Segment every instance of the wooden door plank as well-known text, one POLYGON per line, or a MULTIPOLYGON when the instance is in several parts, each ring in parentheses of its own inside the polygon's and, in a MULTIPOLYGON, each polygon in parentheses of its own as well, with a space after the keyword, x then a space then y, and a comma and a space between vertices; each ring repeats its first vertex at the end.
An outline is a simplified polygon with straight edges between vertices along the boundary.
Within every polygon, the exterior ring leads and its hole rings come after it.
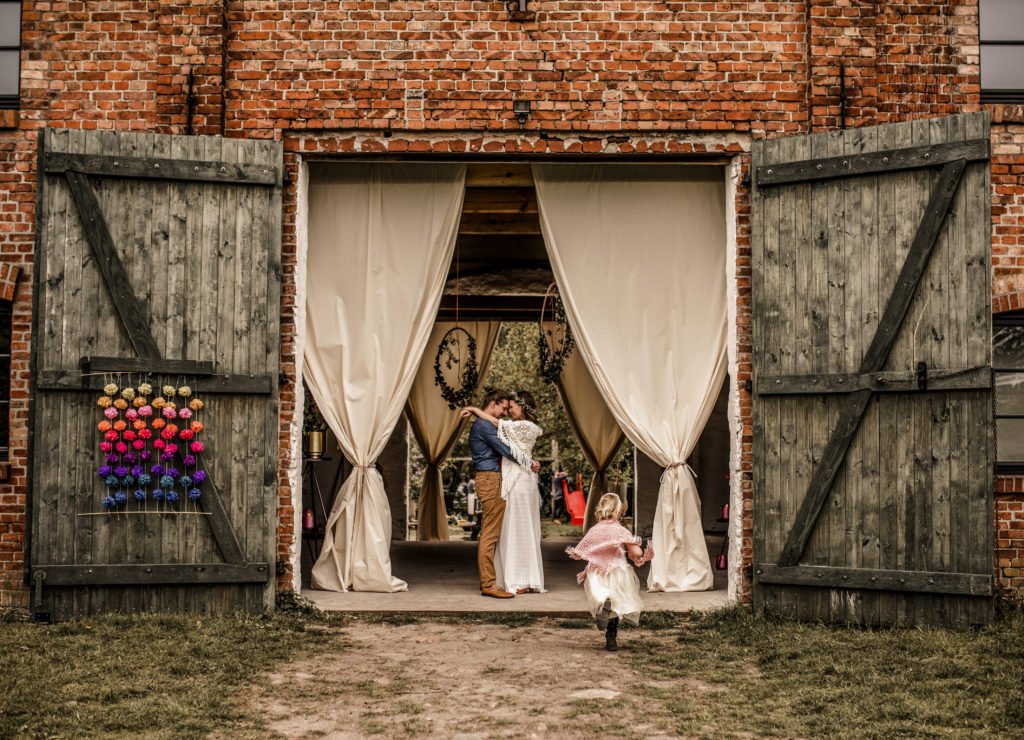
POLYGON ((757 580, 764 583, 848 589, 864 589, 907 592, 913 594, 960 594, 974 596, 990 596, 992 592, 992 576, 973 573, 962 573, 901 570, 890 570, 842 567, 802 566, 781 567, 773 563, 758 563, 754 569, 757 580))
POLYGON ((945 390, 978 390, 991 388, 993 375, 990 367, 981 366, 972 368, 928 368, 927 388, 920 388, 916 371, 885 371, 867 374, 848 373, 822 374, 812 373, 760 378, 756 391, 758 395, 846 394, 861 390, 870 390, 875 393, 932 393, 945 390))
POLYGON ((41 564, 33 567, 34 576, 44 573, 46 587, 138 585, 169 585, 188 586, 213 583, 265 583, 271 578, 269 563, 229 564, 212 562, 205 563, 169 564, 165 563, 143 564, 91 564, 83 566, 51 565, 41 564))
MULTIPOLYGON (((938 184, 933 191, 925 215, 919 227, 906 262, 901 270, 894 292, 890 297, 879 323, 879 327, 860 365, 860 374, 879 371, 883 367, 932 250, 937 236, 964 170, 964 161, 957 161, 944 166, 938 184)), ((797 519, 787 539, 779 564, 784 566, 796 564, 803 553, 812 528, 820 513, 871 394, 867 391, 860 391, 850 395, 838 418, 836 434, 832 436, 799 511, 797 519)))
POLYGON ((960 160, 967 162, 989 160, 990 144, 989 139, 976 139, 969 141, 959 141, 934 144, 917 144, 913 147, 857 154, 847 152, 811 160, 774 162, 757 168, 756 173, 759 187, 766 188, 779 185, 868 175, 889 174, 904 170, 934 167, 960 160))
MULTIPOLYGON (((203 160, 181 160, 164 157, 145 157, 121 156, 108 152, 98 155, 57 152, 49 152, 45 158, 45 171, 49 174, 75 172, 86 175, 125 178, 142 178, 155 180, 160 182, 179 181, 202 183, 265 186, 280 186, 282 174, 279 170, 274 170, 267 165, 203 160)), ((166 149, 170 143, 164 141, 174 137, 159 137, 152 142, 155 146, 166 149)))

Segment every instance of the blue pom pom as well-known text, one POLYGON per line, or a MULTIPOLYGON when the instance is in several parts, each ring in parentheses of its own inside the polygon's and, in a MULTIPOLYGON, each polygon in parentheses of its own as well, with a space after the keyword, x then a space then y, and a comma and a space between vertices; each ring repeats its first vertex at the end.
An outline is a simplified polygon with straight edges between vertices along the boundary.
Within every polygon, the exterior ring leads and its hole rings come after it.
POLYGON ((152 482, 152 477, 148 474, 141 474, 138 478, 138 483, 142 486, 149 486, 152 482))
POLYGON ((123 505, 127 502, 127 494, 123 491, 118 491, 115 495, 115 500, 118 506, 123 505))
POLYGON ((131 475, 126 475, 120 479, 122 486, 127 488, 133 486, 135 483, 135 477, 131 475))
POLYGON ((170 503, 177 503, 179 499, 179 496, 177 492, 173 490, 169 490, 166 495, 166 500, 170 503))
POLYGON ((180 477, 179 482, 182 487, 186 489, 192 486, 193 480, 189 475, 185 475, 180 477))
POLYGON ((111 496, 109 495, 103 498, 102 503, 103 507, 108 510, 115 508, 117 504, 116 500, 111 496))
POLYGON ((109 487, 114 488, 118 486, 120 482, 118 477, 114 475, 108 475, 105 480, 105 484, 109 487))
POLYGON ((188 498, 194 501, 199 499, 202 495, 202 491, 197 488, 192 488, 188 493, 188 498))
POLYGON ((153 491, 153 498, 158 501, 162 501, 164 498, 164 493, 162 489, 158 488, 153 491))
POLYGON ((145 501, 146 497, 146 492, 143 490, 136 490, 134 493, 135 500, 140 502, 145 501))
POLYGON ((174 480, 168 475, 164 475, 160 480, 160 486, 164 488, 172 488, 174 485, 174 480))

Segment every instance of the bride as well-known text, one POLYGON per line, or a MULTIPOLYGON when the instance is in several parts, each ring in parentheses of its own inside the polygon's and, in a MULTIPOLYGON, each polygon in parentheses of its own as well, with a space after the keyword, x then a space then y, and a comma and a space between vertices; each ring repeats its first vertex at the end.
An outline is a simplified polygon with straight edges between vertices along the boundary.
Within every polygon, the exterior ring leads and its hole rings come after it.
POLYGON ((501 474, 501 495, 506 503, 501 532, 494 558, 497 583, 506 590, 517 594, 545 592, 541 557, 540 498, 536 473, 531 470, 533 445, 543 431, 536 423, 536 408, 534 398, 529 392, 520 390, 510 394, 509 409, 511 419, 499 419, 485 413, 477 407, 467 407, 463 412, 463 417, 473 414, 497 426, 499 439, 509 447, 515 460, 502 457, 501 474))

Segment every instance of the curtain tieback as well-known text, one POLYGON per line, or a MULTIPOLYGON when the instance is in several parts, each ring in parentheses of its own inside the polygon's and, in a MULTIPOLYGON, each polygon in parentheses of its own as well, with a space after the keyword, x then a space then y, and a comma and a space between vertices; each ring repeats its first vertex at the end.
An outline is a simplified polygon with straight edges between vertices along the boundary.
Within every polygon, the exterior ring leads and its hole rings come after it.
POLYGON ((659 480, 663 480, 666 474, 673 468, 682 467, 687 469, 694 478, 698 477, 693 469, 686 460, 679 462, 674 462, 667 466, 663 472, 659 480))

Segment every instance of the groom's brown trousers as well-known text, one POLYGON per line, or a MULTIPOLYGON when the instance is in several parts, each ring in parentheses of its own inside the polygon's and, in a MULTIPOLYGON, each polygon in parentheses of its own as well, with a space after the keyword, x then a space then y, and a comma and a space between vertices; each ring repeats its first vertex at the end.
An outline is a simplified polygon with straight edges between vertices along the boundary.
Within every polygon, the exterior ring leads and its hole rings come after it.
POLYGON ((482 505, 482 520, 478 548, 478 565, 481 590, 496 588, 496 577, 494 563, 494 553, 501 530, 506 503, 501 496, 501 474, 497 472, 478 471, 475 475, 476 487, 476 494, 482 505))

